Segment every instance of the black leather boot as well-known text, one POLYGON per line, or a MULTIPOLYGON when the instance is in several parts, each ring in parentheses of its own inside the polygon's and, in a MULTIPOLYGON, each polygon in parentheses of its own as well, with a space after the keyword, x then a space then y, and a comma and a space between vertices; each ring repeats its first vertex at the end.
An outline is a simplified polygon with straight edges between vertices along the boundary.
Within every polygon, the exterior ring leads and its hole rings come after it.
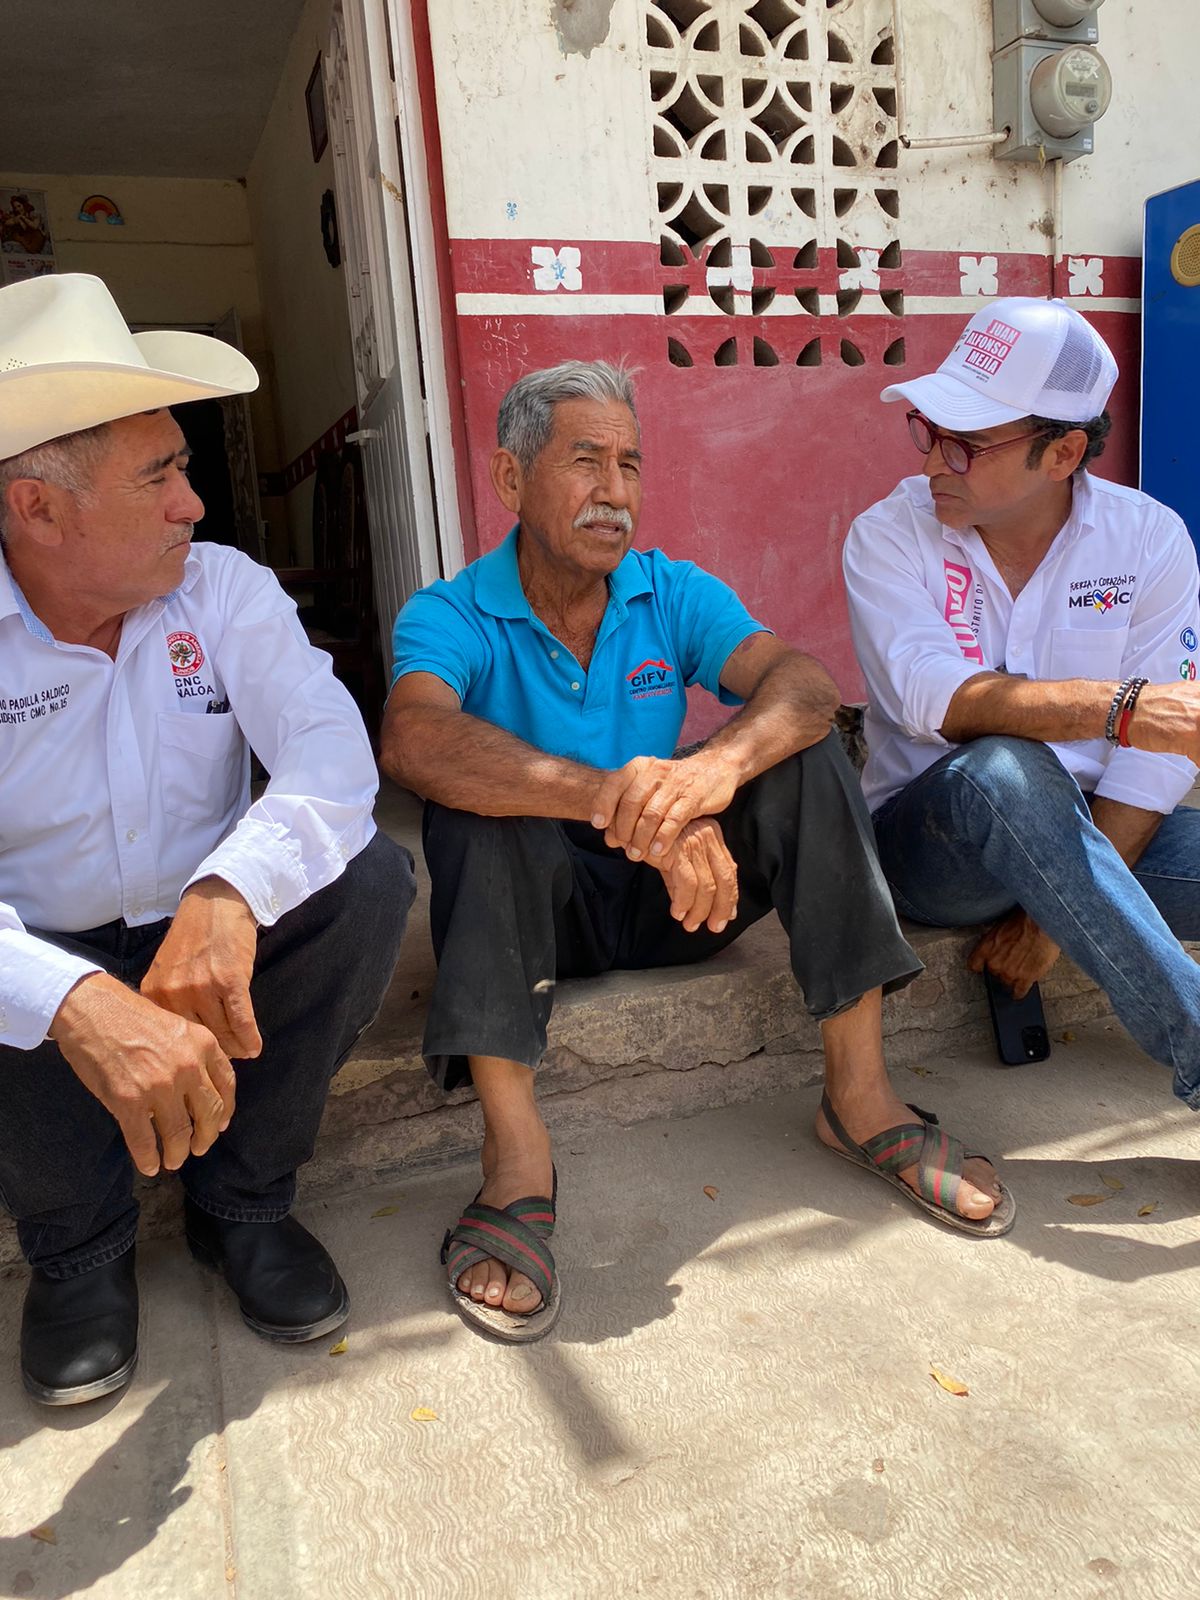
POLYGON ((70 1405, 99 1398, 127 1385, 137 1365, 138 1293, 135 1271, 135 1251, 132 1247, 115 1260, 68 1279, 53 1279, 35 1267, 24 1303, 20 1347, 24 1387, 34 1399, 45 1405, 70 1405))
POLYGON ((291 1215, 275 1222, 224 1221, 202 1210, 188 1198, 185 1203, 186 1237, 193 1257, 223 1274, 238 1300, 244 1322, 260 1335, 279 1342, 302 1342, 324 1336, 345 1321, 349 1313, 349 1294, 326 1249, 291 1215))

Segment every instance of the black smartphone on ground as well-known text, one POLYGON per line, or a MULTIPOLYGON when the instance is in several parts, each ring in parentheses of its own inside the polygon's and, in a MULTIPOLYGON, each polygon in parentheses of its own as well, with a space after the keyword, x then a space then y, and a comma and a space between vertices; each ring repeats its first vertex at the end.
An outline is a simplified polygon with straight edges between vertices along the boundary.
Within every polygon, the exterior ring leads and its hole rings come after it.
POLYGON ((998 1053, 1002 1063, 1008 1067, 1047 1059, 1050 1053, 1050 1042, 1038 984, 1034 984, 1023 999, 1017 1000, 1008 986, 985 967, 984 978, 998 1053))

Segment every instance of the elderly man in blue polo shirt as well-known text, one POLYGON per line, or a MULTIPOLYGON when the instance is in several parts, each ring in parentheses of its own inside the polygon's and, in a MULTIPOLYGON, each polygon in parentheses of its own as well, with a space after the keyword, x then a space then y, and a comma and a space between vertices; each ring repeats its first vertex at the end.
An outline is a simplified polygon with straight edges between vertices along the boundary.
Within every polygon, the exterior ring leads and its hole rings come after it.
POLYGON ((658 551, 631 550, 641 503, 639 430, 630 375, 606 363, 569 362, 519 379, 501 404, 492 484, 518 524, 501 545, 459 574, 413 595, 395 623, 395 677, 383 733, 385 769, 426 798, 424 844, 433 884, 431 919, 439 966, 423 1044, 430 1071, 445 1089, 472 1078, 484 1109, 483 1186, 442 1245, 452 1298, 466 1321, 511 1343, 543 1337, 557 1317, 561 1298, 549 1238, 555 1222, 556 1174, 533 1092, 557 977, 694 961, 722 948, 774 907, 789 936, 793 971, 824 1037, 827 1087, 816 1129, 825 1144, 893 1182, 921 1206, 963 1230, 989 1236, 1011 1227, 1014 1204, 990 1165, 903 1107, 888 1084, 881 1046, 881 993, 911 981, 921 965, 902 937, 877 863, 860 789, 831 726, 840 696, 820 663, 777 640, 720 580, 658 551), (694 754, 673 760, 692 683, 740 710, 694 754))

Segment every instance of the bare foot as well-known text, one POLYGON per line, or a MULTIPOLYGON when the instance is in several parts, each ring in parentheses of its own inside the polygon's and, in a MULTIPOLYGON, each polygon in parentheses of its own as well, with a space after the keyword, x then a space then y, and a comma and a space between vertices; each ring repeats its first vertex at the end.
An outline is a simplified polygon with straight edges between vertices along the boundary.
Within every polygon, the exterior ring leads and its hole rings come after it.
MULTIPOLYGON (((549 1136, 542 1126, 539 1134, 532 1134, 520 1149, 499 1153, 490 1134, 485 1139, 482 1154, 484 1182, 479 1201, 501 1209, 517 1200, 533 1196, 550 1196, 552 1192, 553 1170, 549 1136)), ((510 1313, 529 1316, 541 1308, 541 1294, 529 1278, 493 1258, 488 1258, 463 1272, 457 1280, 458 1289, 478 1303, 502 1309, 510 1313)))
MULTIPOLYGON (((892 1093, 889 1085, 859 1099, 848 1099, 841 1103, 830 1097, 835 1112, 850 1138, 861 1145, 887 1128, 917 1120, 911 1110, 892 1093)), ((973 1220, 984 1220, 991 1214, 1000 1198, 1000 1190, 995 1168, 986 1158, 976 1157, 966 1161, 955 1202, 955 1209, 960 1215, 973 1220)), ((823 1111, 817 1111, 816 1134, 822 1142, 835 1149, 845 1148, 829 1126, 823 1111)), ((918 1193, 916 1164, 899 1172, 901 1179, 918 1193)))

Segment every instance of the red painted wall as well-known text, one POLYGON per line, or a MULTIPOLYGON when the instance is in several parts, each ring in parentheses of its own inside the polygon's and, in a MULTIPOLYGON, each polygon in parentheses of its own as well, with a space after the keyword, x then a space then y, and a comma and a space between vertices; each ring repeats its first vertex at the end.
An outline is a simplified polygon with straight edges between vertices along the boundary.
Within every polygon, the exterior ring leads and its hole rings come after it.
MULTIPOLYGON (((877 396, 886 384, 936 368, 966 321, 962 310, 941 314, 771 317, 627 313, 568 315, 569 292, 557 289, 555 312, 460 314, 457 322, 478 551, 492 548, 509 526, 487 478, 499 401, 521 373, 569 358, 620 358, 641 369, 638 388, 645 458, 643 511, 638 543, 694 560, 732 583, 763 623, 826 662, 847 700, 862 699, 862 680, 851 650, 840 571, 840 549, 851 519, 921 464, 905 432, 902 405, 884 406, 877 396), (714 366, 713 351, 733 335, 739 342, 739 365, 714 366), (755 367, 751 347, 756 336, 770 343, 780 364, 755 367), (799 367, 795 356, 816 336, 822 340, 822 365, 799 367), (668 336, 680 342, 694 358, 692 367, 673 366, 667 355, 668 336), (906 340, 903 366, 884 365, 883 353, 900 334, 906 340), (866 358, 862 365, 846 365, 839 352, 843 338, 853 341, 866 358)), ((704 259, 683 269, 661 266, 657 247, 580 241, 585 295, 657 296, 664 286, 683 286, 707 300, 704 259)), ((1123 482, 1136 483, 1139 318, 1129 313, 1100 312, 1091 319, 1113 349, 1123 374, 1113 401, 1114 436, 1097 470, 1123 482)), ((544 303, 547 295, 532 288, 529 242, 469 240, 452 244, 453 278, 458 294, 524 296, 544 303)), ((880 274, 882 289, 959 299, 958 255, 909 253, 900 269, 880 274)), ((1001 256, 998 293, 1044 294, 1050 283, 1045 257, 1001 256)), ((837 261, 823 258, 812 270, 766 269, 755 280, 789 297, 806 286, 836 292, 837 261)), ((1111 258, 1105 261, 1105 295, 1136 296, 1139 262, 1111 258)))

